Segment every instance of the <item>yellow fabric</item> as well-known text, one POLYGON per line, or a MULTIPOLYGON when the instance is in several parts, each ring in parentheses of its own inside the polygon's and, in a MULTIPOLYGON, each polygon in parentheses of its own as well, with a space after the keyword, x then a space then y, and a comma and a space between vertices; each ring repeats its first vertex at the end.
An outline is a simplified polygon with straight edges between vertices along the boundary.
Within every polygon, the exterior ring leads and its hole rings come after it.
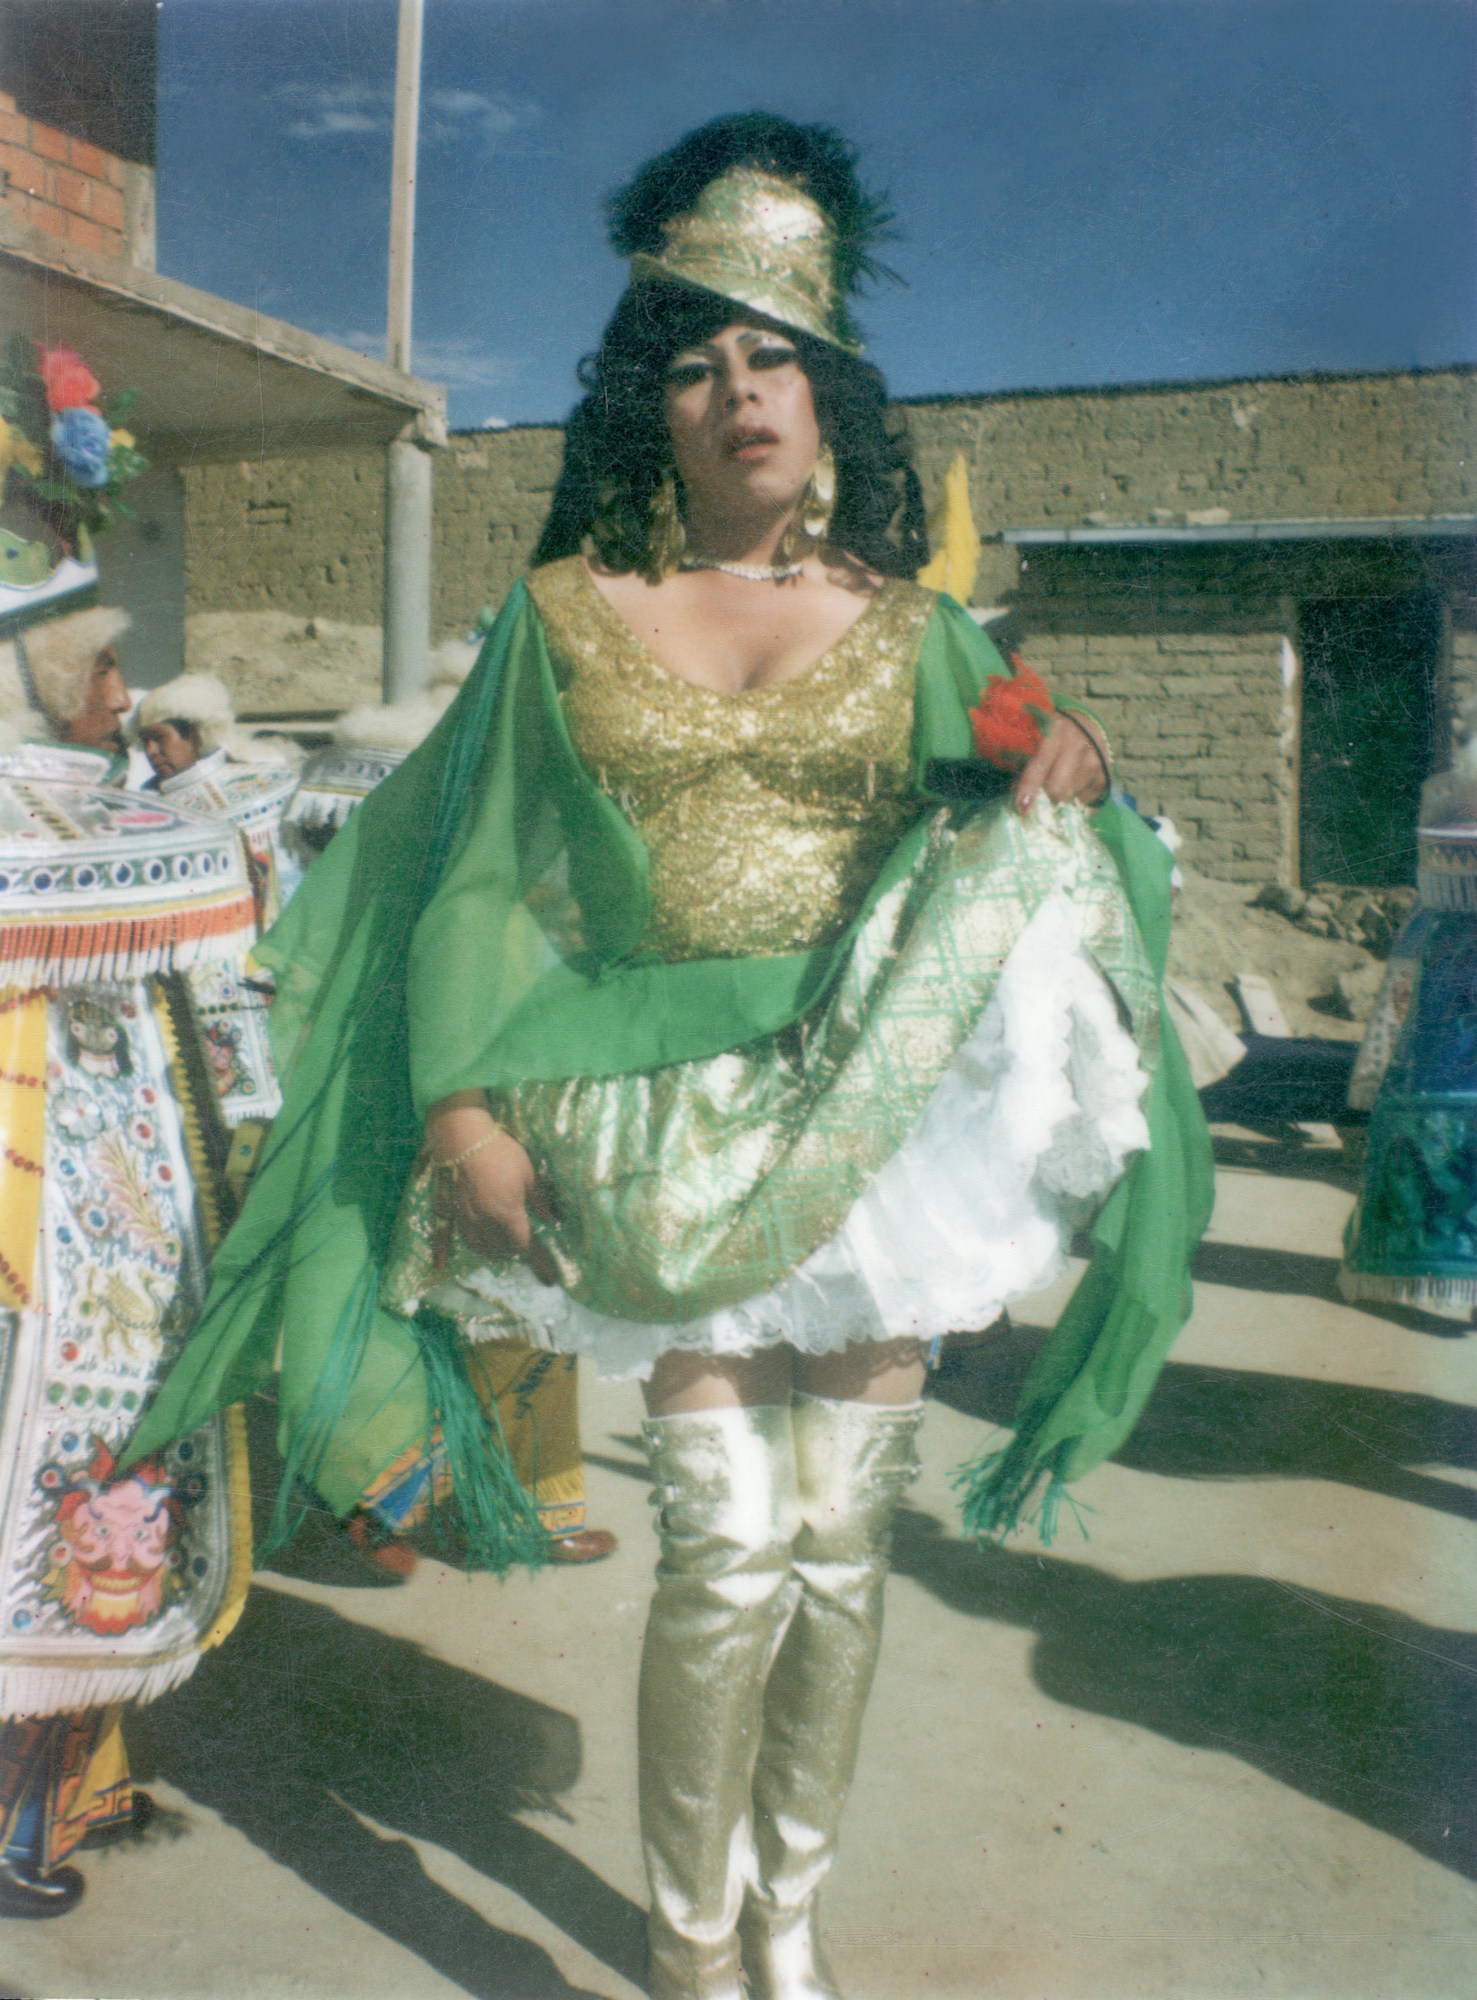
POLYGON ((229 1481, 231 1520, 231 1567, 224 1599, 216 1620, 201 1641, 202 1653, 220 1645, 232 1633, 244 1610, 252 1577, 254 1556, 249 1465, 244 1407, 235 1403, 224 1412, 226 1467, 229 1481))
POLYGON ((534 1498, 544 1527, 554 1534, 565 1534, 584 1525, 585 1505, 579 1413, 577 1364, 574 1357, 538 1351, 520 1340, 471 1342, 467 1349, 468 1370, 480 1401, 489 1410, 494 1403, 517 1477, 534 1498))
POLYGON ((123 1703, 108 1704, 99 1714, 95 1745, 80 1774, 68 1770, 65 1757, 57 1788, 54 1820, 48 1836, 48 1862, 53 1865, 70 1853, 95 1829, 119 1824, 132 1818, 133 1792, 129 1760, 122 1729, 123 1703))
MULTIPOLYGON (((229 1164, 219 1179, 206 1142, 204 1120, 190 1067, 183 1057, 179 1024, 174 1010, 185 1005, 180 984, 174 980, 162 994, 156 990, 155 1013, 169 1062, 207 1250, 213 1256, 222 1236, 220 1197, 222 1181, 229 1188, 229 1164)), ((253 1571, 254 1548, 249 1467, 244 1408, 234 1403, 223 1412, 225 1467, 229 1488, 231 1549, 230 1570, 225 1596, 215 1622, 201 1640, 202 1652, 218 1647, 234 1630, 244 1610, 253 1571)))
POLYGON ((42 1720, 50 1764, 46 1785, 39 1864, 48 1871, 67 1859, 91 1832, 128 1823, 132 1817, 134 1795, 129 1762, 121 1725, 124 1704, 115 1703, 42 1720))
POLYGON ((0 1001, 0 1306, 18 1310, 33 1304, 44 1162, 47 1003, 44 992, 22 995, 13 992, 0 1001))
POLYGON ((957 452, 946 473, 941 501, 928 520, 930 545, 935 552, 916 580, 930 590, 945 592, 961 604, 968 604, 978 572, 982 543, 972 515, 967 465, 963 452, 957 452))

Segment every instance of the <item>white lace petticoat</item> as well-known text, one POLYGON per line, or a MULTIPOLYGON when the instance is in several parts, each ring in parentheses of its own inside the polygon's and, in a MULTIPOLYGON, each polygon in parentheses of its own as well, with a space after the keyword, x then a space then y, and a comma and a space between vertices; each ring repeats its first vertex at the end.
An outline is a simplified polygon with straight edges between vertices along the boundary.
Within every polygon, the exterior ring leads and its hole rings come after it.
POLYGON ((497 1319, 467 1318, 465 1283, 452 1301, 431 1293, 428 1301, 454 1310, 468 1338, 508 1338, 503 1314, 517 1315, 521 1333, 537 1347, 589 1357, 605 1378, 646 1379, 663 1352, 676 1348, 736 1356, 781 1343, 818 1355, 864 1341, 910 1336, 923 1340, 989 1325, 1007 1304, 1048 1284, 1060 1273, 1074 1230, 1087 1220, 1149 1135, 1141 1104, 1148 1080, 1111 989, 1084 951, 1071 902, 1055 893, 1041 905, 1013 947, 988 1005, 933 1091, 916 1126, 853 1205, 839 1231, 779 1284, 740 1303, 678 1325, 633 1321, 591 1310, 557 1286, 544 1286, 524 1264, 483 1270, 476 1289, 501 1309, 497 1319))

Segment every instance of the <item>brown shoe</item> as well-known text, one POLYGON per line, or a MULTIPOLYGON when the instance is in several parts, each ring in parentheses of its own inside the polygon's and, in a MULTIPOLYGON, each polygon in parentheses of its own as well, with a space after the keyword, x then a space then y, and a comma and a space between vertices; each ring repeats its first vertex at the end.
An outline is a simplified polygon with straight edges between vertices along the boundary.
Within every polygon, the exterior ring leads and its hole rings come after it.
POLYGON ((553 1562, 568 1564, 586 1564, 603 1560, 612 1554, 618 1546, 617 1536, 610 1531, 593 1528, 584 1528, 553 1537, 548 1548, 548 1559, 553 1562))
POLYGON ((345 1534, 356 1550, 377 1567, 391 1576, 402 1579, 409 1577, 418 1568, 419 1556, 406 1540, 395 1536, 362 1510, 355 1510, 342 1523, 345 1534))

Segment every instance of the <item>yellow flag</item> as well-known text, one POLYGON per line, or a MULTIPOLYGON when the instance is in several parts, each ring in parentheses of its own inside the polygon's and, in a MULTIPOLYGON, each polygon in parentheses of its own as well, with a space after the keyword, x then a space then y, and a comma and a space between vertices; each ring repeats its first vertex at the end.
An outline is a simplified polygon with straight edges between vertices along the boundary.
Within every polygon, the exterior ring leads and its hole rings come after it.
POLYGON ((962 604, 967 604, 974 586, 980 560, 981 540, 975 525, 970 504, 968 471, 964 453, 957 452, 945 476, 942 499, 928 519, 929 540, 934 552, 928 564, 919 573, 917 581, 931 589, 947 592, 962 604))
POLYGON ((12 990, 0 995, 0 1306, 25 1309, 34 1306, 44 1156, 47 995, 12 990))

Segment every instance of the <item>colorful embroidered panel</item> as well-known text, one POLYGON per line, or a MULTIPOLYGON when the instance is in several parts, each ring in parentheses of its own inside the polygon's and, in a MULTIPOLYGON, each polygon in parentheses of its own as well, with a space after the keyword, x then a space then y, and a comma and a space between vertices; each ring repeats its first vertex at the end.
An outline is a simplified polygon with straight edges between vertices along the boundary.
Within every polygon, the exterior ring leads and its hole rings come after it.
POLYGON ((186 771, 160 788, 169 803, 210 818, 227 818, 238 828, 246 844, 258 905, 259 922, 264 929, 275 920, 285 899, 284 873, 296 880, 296 862, 288 863, 281 845, 281 820, 297 786, 297 773, 279 764, 228 763, 207 772, 186 771))
POLYGON ((238 969, 214 964, 193 966, 184 977, 193 1024, 208 1073, 216 1091, 220 1118, 232 1131, 245 1120, 273 1119, 282 1104, 275 1072, 268 1034, 269 990, 251 983, 238 969))
POLYGON ((206 1246, 190 1138, 191 1109, 167 1010, 157 982, 62 989, 48 999, 41 1242, 32 1307, 0 1312, 0 1715, 43 1714, 118 1700, 148 1700, 183 1679, 234 1618, 249 1570, 249 1534, 233 1553, 233 1503, 244 1498, 244 1472, 221 1419, 115 1479, 114 1468, 141 1409, 188 1331, 203 1296, 206 1246))

